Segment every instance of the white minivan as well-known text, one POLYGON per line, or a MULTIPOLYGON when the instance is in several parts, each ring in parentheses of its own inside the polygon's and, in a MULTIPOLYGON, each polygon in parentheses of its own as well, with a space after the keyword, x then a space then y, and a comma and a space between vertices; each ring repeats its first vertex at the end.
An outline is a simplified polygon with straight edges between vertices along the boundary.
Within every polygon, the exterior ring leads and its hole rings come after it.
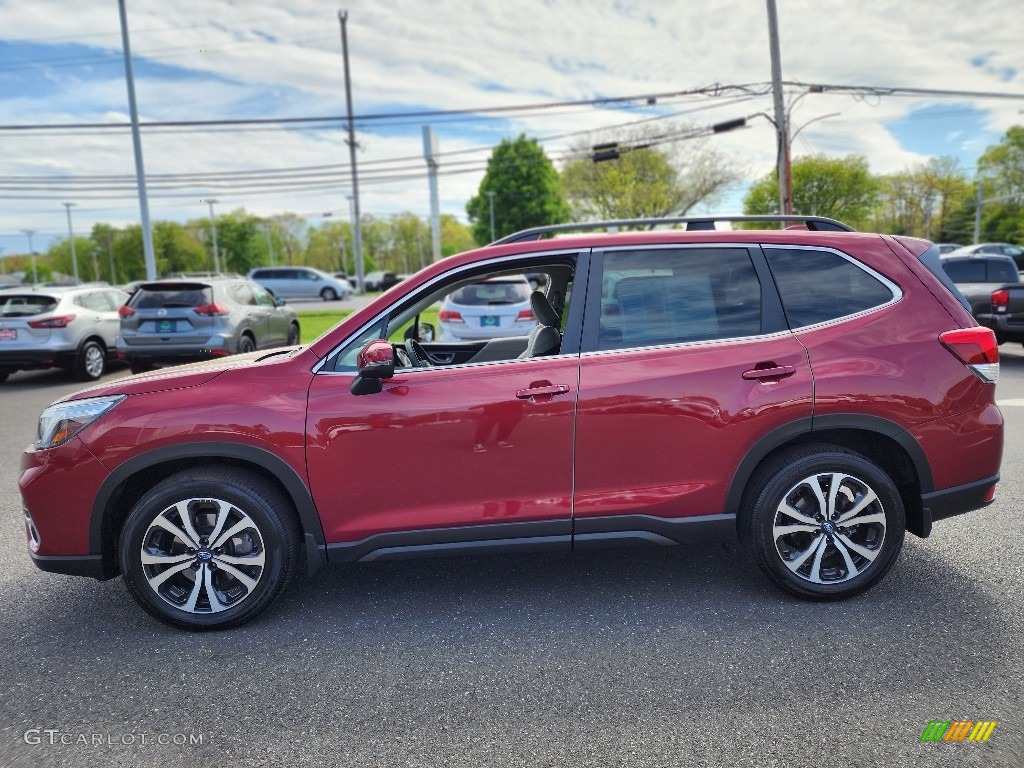
POLYGON ((302 266, 290 266, 278 267, 259 267, 250 271, 249 278, 255 281, 269 290, 277 297, 289 299, 308 298, 319 298, 325 301, 341 300, 348 299, 352 293, 352 286, 344 279, 334 277, 318 269, 302 266))

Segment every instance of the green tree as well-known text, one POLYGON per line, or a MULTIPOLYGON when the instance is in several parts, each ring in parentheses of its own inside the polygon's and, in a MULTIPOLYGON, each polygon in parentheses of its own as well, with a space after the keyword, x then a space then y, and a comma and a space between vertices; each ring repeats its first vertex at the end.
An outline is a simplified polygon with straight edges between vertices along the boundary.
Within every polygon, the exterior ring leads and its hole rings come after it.
MULTIPOLYGON (((449 214, 442 214, 440 218, 441 240, 441 249, 442 257, 446 257, 475 248, 480 244, 474 238, 470 227, 460 222, 453 216, 449 214)), ((430 256, 429 232, 427 238, 424 242, 424 262, 429 262, 430 256)))
MULTIPOLYGON (((793 214, 824 216, 842 221, 856 228, 861 228, 868 222, 878 206, 881 182, 870 173, 867 160, 863 156, 852 155, 842 158, 832 158, 819 154, 796 159, 791 166, 793 214)), ((750 215, 779 214, 779 198, 776 174, 772 172, 753 184, 744 198, 744 213, 750 215)))
POLYGON ((536 139, 527 139, 524 134, 513 140, 504 139, 493 151, 477 194, 468 201, 466 208, 472 227, 474 239, 479 243, 491 243, 491 199, 487 193, 493 191, 494 238, 499 238, 521 229, 565 222, 570 218, 570 212, 561 191, 558 173, 536 139))
POLYGON ((741 177, 735 165, 704 142, 692 141, 646 146, 664 136, 664 129, 646 128, 615 136, 603 136, 597 143, 618 143, 623 149, 617 159, 594 163, 590 156, 590 142, 575 147, 578 158, 567 163, 561 173, 563 188, 575 219, 599 219, 655 218, 683 215, 700 203, 712 203, 741 177))
POLYGON ((904 234, 933 239, 948 228, 948 223, 953 212, 962 207, 971 194, 971 187, 957 160, 951 157, 930 158, 926 162, 892 175, 882 178, 881 205, 874 229, 895 234, 904 234))
POLYGON ((346 221, 326 221, 319 227, 309 227, 306 236, 305 264, 330 272, 343 271, 350 275, 354 275, 354 263, 352 241, 352 226, 346 221))
POLYGON ((1024 242, 1024 126, 1012 126, 998 144, 987 148, 978 161, 978 176, 983 184, 983 202, 981 228, 981 240, 1024 242))
POLYGON ((79 281, 83 282, 94 281, 102 279, 96 272, 95 268, 96 264, 97 244, 90 238, 78 236, 74 237, 75 248, 75 259, 72 258, 71 248, 69 239, 51 244, 47 252, 48 263, 53 271, 67 277, 71 277, 75 274, 74 261, 77 261, 79 281))
POLYGON ((203 270, 206 265, 206 254, 202 245, 186 227, 176 222, 158 221, 153 226, 152 232, 157 274, 161 276, 172 275, 176 273, 203 270))

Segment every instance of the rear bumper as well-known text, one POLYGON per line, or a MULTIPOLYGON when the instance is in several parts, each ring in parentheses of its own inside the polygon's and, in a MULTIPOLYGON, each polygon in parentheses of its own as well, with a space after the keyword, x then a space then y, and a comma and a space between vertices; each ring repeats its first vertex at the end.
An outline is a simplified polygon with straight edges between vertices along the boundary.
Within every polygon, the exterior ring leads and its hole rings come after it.
POLYGON ((1013 342, 1024 342, 1024 325, 1021 321, 1019 315, 991 314, 980 314, 975 317, 979 324, 992 330, 996 335, 1000 343, 1013 342))
POLYGON ((45 368, 70 364, 74 359, 77 350, 71 349, 49 349, 41 348, 18 350, 0 351, 0 369, 9 371, 31 369, 45 368))
POLYGON ((1001 477, 997 474, 982 480, 921 495, 921 500, 926 522, 926 526, 930 528, 930 522, 941 520, 985 507, 993 502, 995 487, 1001 477))

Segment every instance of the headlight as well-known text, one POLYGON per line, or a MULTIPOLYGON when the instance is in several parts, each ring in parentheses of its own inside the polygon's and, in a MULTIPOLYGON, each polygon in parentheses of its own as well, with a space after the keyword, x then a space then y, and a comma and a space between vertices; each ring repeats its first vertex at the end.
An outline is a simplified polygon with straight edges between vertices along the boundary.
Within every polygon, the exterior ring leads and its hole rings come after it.
POLYGON ((38 429, 39 439, 35 446, 38 450, 48 448, 64 443, 124 399, 125 395, 110 396, 62 402, 51 405, 40 416, 38 429))

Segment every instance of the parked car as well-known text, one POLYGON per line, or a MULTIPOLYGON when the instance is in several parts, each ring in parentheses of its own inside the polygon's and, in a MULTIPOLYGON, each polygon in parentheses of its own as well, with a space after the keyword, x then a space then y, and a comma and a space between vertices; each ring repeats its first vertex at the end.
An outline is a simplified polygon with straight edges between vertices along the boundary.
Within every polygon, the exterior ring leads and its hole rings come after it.
POLYGON ((439 340, 446 341, 474 340, 513 336, 527 336, 537 324, 537 318, 531 306, 531 286, 525 277, 520 274, 486 279, 459 287, 443 299, 438 316, 440 331, 439 340))
POLYGON ((1012 258, 1007 255, 976 253, 969 255, 951 255, 942 258, 942 268, 966 299, 973 315, 979 324, 992 329, 999 344, 1010 342, 1024 342, 1024 283, 1012 258))
POLYGON ((963 245, 954 243, 939 243, 935 245, 938 247, 940 255, 943 254, 949 253, 964 247, 963 245))
POLYGON ((345 300, 351 297, 352 287, 347 281, 310 267, 262 267, 251 270, 248 277, 272 292, 274 296, 290 299, 306 298, 313 299, 319 298, 325 301, 345 300))
POLYGON ((563 226, 532 230, 432 264, 386 295, 375 298, 308 346, 122 379, 73 394, 42 412, 38 441, 23 454, 20 484, 29 553, 42 570, 106 578, 121 574, 138 605, 163 622, 190 630, 236 626, 260 614, 298 574, 329 564, 440 554, 603 548, 617 543, 665 545, 733 534, 772 582, 793 595, 816 600, 845 598, 870 588, 893 568, 906 532, 927 538, 936 521, 991 504, 999 477, 1004 422, 994 400, 1000 360, 993 332, 977 325, 941 268, 936 246, 920 239, 853 232, 831 219, 786 217, 806 221, 805 229, 710 231, 708 218, 660 220, 694 227, 539 239, 563 226), (529 271, 549 274, 548 290, 530 294, 538 323, 528 336, 456 342, 422 342, 426 313, 454 289, 529 271))
POLYGON ((950 252, 949 255, 969 255, 977 253, 990 254, 999 254, 1012 257, 1017 267, 1018 271, 1024 271, 1024 248, 1017 245, 1006 243, 983 243, 966 246, 950 252))
POLYGON ((365 274, 363 281, 365 291, 385 291, 402 281, 395 272, 373 271, 365 274))
POLYGON ((116 357, 116 339, 118 331, 118 309, 128 297, 127 293, 105 285, 89 284, 75 287, 18 288, 3 292, 0 298, 0 383, 15 371, 56 367, 64 368, 83 381, 98 379, 105 372, 108 362, 116 357))
POLYGON ((213 278, 208 280, 172 279, 141 283, 120 311, 120 332, 117 338, 117 356, 129 364, 133 373, 149 371, 159 364, 171 364, 208 359, 280 346, 291 346, 299 343, 300 327, 295 311, 258 284, 245 278, 213 278))

